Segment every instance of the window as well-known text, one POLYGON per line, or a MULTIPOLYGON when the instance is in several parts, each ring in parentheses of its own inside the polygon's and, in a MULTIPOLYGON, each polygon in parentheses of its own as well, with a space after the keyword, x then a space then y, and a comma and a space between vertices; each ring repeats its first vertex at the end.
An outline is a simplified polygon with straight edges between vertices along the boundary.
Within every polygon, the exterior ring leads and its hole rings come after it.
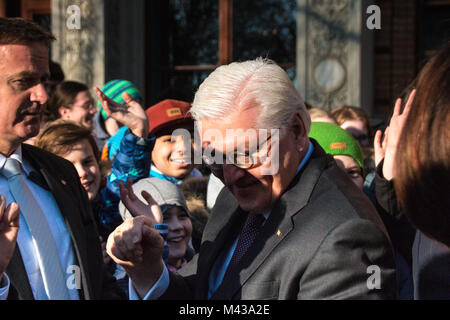
POLYGON ((150 73, 147 80, 151 105, 168 97, 192 102, 196 90, 200 84, 217 66, 235 61, 241 61, 263 56, 274 60, 286 69, 291 78, 295 79, 296 43, 296 0, 260 0, 256 2, 250 1, 216 0, 205 1, 185 0, 157 0, 150 3, 150 30, 147 30, 151 40, 148 61, 150 73))

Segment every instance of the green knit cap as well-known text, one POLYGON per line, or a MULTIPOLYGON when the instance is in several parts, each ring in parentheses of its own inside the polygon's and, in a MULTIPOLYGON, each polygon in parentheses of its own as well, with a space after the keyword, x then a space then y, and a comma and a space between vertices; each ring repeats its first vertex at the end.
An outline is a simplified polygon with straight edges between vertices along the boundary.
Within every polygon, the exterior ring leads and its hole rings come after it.
POLYGON ((324 150, 327 153, 331 155, 346 155, 352 157, 362 169, 363 167, 363 155, 361 147, 358 143, 348 132, 337 125, 332 123, 318 122, 312 122, 309 134, 309 137, 315 139, 324 150))
MULTIPOLYGON (((125 80, 112 80, 105 84, 101 90, 106 96, 110 98, 114 101, 121 104, 126 104, 122 97, 122 93, 126 92, 130 94, 131 98, 135 100, 138 99, 142 99, 141 95, 138 89, 134 85, 134 84, 129 81, 125 80)), ((100 101, 98 101, 99 112, 100 112, 103 119, 105 121, 108 117, 105 111, 102 107, 100 101)))

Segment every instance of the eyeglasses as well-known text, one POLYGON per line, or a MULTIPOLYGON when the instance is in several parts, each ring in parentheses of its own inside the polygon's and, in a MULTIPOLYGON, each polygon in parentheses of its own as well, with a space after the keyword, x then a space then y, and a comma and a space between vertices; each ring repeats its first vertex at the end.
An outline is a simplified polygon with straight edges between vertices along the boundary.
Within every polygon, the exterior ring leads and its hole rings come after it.
POLYGON ((206 148, 203 153, 202 158, 206 166, 212 170, 217 172, 223 170, 223 164, 231 164, 239 168, 246 170, 261 164, 265 161, 261 161, 261 159, 267 158, 268 148, 264 149, 264 145, 266 145, 271 139, 273 135, 269 135, 269 137, 261 143, 255 151, 246 151, 244 152, 236 150, 224 154, 215 150, 210 148, 206 148))

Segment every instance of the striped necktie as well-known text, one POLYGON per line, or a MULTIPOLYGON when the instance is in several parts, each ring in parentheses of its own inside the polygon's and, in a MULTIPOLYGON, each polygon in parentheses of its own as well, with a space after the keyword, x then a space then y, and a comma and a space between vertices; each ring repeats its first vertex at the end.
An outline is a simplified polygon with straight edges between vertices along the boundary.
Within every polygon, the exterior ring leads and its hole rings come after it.
POLYGON ((61 265, 57 247, 46 218, 28 186, 21 172, 21 165, 19 161, 8 157, 4 166, 1 170, 1 174, 8 180, 10 191, 15 201, 19 204, 21 212, 28 226, 37 246, 39 254, 42 262, 41 271, 44 276, 46 286, 50 300, 69 300, 70 298, 66 283, 66 278, 61 265))

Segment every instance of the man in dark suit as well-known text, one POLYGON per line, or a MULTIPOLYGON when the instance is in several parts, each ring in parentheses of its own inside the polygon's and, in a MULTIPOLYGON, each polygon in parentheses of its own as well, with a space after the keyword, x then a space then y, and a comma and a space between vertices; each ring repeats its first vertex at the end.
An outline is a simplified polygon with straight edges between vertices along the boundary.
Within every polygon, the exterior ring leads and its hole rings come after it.
POLYGON ((315 141, 308 138, 310 118, 302 100, 286 73, 270 60, 258 59, 219 67, 202 84, 197 92, 190 112, 198 122, 204 161, 226 186, 219 195, 204 232, 199 254, 176 274, 169 273, 161 260, 163 242, 148 217, 142 216, 126 221, 110 235, 107 245, 108 252, 115 261, 124 266, 130 277, 135 298, 154 299, 396 299, 395 264, 391 245, 384 226, 371 203, 315 141))
POLYGON ((21 143, 38 134, 44 106, 48 98, 44 85, 49 76, 48 57, 48 46, 54 38, 51 34, 33 23, 19 18, 0 18, 0 167, 2 174, 0 178, 1 203, 0 208, 0 299, 102 299, 124 298, 124 295, 116 285, 114 280, 104 267, 99 238, 92 212, 86 193, 82 187, 76 170, 70 162, 37 148, 21 143), (6 168, 13 162, 17 172, 11 176, 6 168), (47 270, 57 270, 63 277, 55 284, 56 272, 52 273, 47 270), (23 189, 16 193, 18 180, 23 189), (43 226, 49 230, 47 235, 42 235, 43 226), (55 263, 62 265, 57 269, 52 269, 55 263), (23 193, 31 196, 23 201, 23 193), (45 239, 45 245, 41 244, 39 239, 45 239), (37 220, 32 216, 42 215, 37 220), (32 211, 24 209, 31 206, 32 211), (23 203, 18 206, 15 201, 23 203))

